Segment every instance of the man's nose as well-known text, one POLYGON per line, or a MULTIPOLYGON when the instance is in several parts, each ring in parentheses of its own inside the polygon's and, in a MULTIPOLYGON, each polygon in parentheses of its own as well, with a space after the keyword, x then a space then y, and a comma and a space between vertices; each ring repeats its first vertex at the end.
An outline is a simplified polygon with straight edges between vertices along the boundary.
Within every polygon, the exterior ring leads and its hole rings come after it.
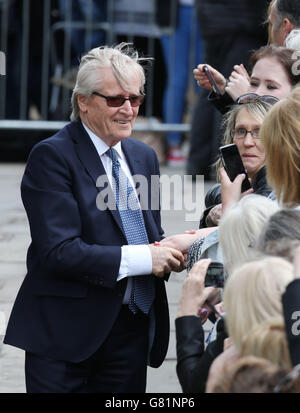
POLYGON ((120 107, 120 110, 127 112, 132 112, 133 110, 131 105, 130 100, 125 100, 124 104, 120 107))

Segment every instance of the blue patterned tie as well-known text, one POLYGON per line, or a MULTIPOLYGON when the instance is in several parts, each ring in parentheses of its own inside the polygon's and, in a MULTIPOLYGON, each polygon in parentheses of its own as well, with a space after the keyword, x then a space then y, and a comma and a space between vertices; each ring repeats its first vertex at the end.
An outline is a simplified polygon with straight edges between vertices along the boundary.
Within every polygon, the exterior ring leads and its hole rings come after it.
MULTIPOLYGON (((143 216, 136 196, 134 190, 125 174, 120 166, 117 153, 114 148, 110 148, 106 153, 112 160, 112 166, 113 188, 116 198, 116 202, 120 215, 124 231, 129 245, 144 245, 149 244, 147 233, 145 228, 143 216)), ((132 287, 132 291, 129 303, 129 309, 135 314, 139 309, 146 314, 148 314, 155 296, 153 275, 132 276, 133 282, 132 287)))

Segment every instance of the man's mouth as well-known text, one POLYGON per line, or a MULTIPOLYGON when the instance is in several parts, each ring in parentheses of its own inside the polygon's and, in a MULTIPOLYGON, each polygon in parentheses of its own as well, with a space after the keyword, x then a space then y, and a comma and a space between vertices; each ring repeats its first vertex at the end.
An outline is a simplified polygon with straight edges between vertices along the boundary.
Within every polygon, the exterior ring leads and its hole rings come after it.
POLYGON ((129 123, 129 120, 115 120, 116 123, 123 125, 125 125, 129 123))

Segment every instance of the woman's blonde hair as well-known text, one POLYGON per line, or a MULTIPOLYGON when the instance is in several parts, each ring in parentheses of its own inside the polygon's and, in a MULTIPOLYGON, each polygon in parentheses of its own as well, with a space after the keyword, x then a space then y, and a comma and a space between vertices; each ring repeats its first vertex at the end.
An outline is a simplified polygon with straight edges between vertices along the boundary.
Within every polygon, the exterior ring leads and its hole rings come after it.
POLYGON ((263 226, 270 216, 279 209, 277 203, 261 195, 252 194, 244 197, 224 214, 221 219, 219 225, 219 240, 222 252, 224 264, 228 273, 231 274, 233 270, 250 259, 254 258, 258 254, 255 248, 256 242, 259 237, 263 226))
POLYGON ((266 152, 266 159, 267 179, 270 186, 275 190, 277 199, 284 204, 300 204, 300 87, 296 87, 289 96, 274 105, 265 118, 260 132, 262 141, 266 152))
POLYGON ((246 335, 242 341, 240 356, 245 356, 252 355, 266 359, 278 366, 284 368, 290 368, 292 367, 286 334, 284 321, 282 317, 278 317, 263 321, 256 326, 246 335))
POLYGON ((280 318, 283 322, 283 315, 281 299, 288 283, 292 281, 294 277, 293 272, 293 265, 289 262, 282 258, 276 257, 263 257, 254 261, 246 263, 234 271, 227 280, 224 289, 224 306, 226 314, 226 324, 228 333, 237 349, 241 354, 245 338, 252 329, 264 321, 274 318, 280 318))
POLYGON ((73 90, 71 101, 73 110, 70 119, 73 121, 79 118, 80 113, 76 95, 82 95, 88 97, 92 95, 93 91, 101 90, 102 86, 102 80, 98 69, 105 67, 111 67, 116 78, 125 91, 128 87, 133 71, 138 75, 140 82, 140 93, 143 93, 145 81, 145 73, 141 62, 150 61, 150 58, 141 58, 136 50, 128 43, 123 42, 113 47, 103 46, 94 48, 81 58, 75 86, 73 90))

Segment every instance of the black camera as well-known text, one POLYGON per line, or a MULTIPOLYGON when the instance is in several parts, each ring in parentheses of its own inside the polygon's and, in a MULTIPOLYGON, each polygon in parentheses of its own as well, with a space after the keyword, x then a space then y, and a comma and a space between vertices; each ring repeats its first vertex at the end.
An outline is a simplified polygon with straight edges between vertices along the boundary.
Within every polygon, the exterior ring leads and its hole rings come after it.
POLYGON ((210 287, 210 286, 218 288, 223 288, 224 286, 224 267, 222 263, 214 261, 212 261, 208 267, 205 279, 205 287, 210 287))

